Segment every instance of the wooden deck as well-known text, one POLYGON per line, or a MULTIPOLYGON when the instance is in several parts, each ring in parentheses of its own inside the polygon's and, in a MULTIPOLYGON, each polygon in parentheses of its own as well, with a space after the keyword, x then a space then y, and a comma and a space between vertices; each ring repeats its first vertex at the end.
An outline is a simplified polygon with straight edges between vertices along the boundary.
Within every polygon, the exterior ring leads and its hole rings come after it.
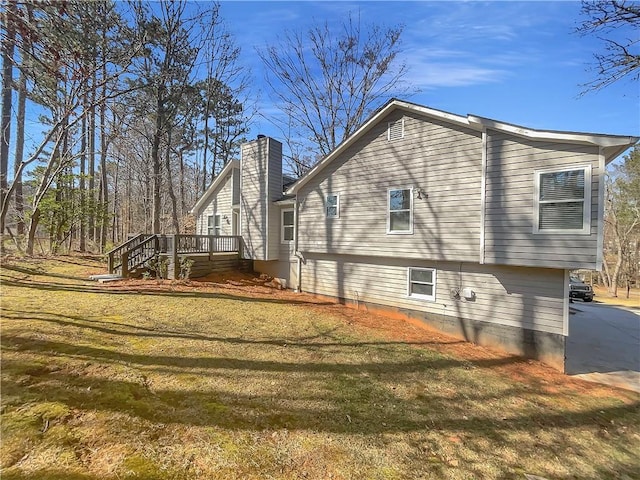
POLYGON ((191 277, 205 276, 212 272, 240 268, 247 269, 246 262, 242 260, 243 252, 243 242, 240 236, 187 235, 183 234, 168 235, 149 234, 139 234, 107 253, 109 274, 114 274, 126 278, 142 269, 153 269, 158 262, 163 260, 167 262, 167 278, 172 279, 180 278, 181 266, 187 260, 192 260, 191 277))

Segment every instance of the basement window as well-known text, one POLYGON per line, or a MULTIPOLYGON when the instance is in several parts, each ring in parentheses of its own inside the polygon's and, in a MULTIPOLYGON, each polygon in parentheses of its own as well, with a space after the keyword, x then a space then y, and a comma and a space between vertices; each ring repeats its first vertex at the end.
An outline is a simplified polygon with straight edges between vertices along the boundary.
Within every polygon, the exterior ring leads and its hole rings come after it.
POLYGON ((408 270, 408 296, 410 297, 424 300, 435 301, 436 289, 436 270, 432 268, 424 268, 410 267, 408 270))

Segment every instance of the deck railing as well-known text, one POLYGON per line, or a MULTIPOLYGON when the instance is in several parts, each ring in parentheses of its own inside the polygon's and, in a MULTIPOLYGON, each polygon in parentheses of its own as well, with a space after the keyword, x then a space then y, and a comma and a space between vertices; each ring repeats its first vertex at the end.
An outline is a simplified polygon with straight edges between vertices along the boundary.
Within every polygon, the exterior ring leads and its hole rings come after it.
POLYGON ((117 273, 121 273, 122 265, 122 257, 123 253, 131 250, 147 239, 151 235, 147 234, 138 234, 122 244, 107 252, 108 260, 108 269, 110 274, 117 273))
POLYGON ((127 250, 122 253, 121 274, 123 277, 127 277, 129 273, 134 269, 145 264, 157 256, 158 250, 158 235, 152 235, 147 238, 132 248, 127 250))
POLYGON ((159 254, 163 254, 169 257, 175 264, 179 255, 199 254, 236 253, 242 258, 243 241, 241 236, 224 236, 179 234, 173 235, 161 235, 139 234, 107 253, 108 257, 109 273, 117 273, 125 277, 135 268, 144 264, 159 254))

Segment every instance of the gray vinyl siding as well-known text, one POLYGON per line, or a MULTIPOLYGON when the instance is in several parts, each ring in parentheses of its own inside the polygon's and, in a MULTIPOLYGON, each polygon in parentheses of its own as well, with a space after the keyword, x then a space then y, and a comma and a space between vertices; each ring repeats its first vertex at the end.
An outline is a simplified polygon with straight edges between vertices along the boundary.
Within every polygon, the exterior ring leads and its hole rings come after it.
POLYGON ((402 258, 428 258, 446 260, 479 261, 482 157, 481 133, 441 121, 400 112, 392 112, 330 164, 311 182, 300 190, 299 249, 304 252, 366 255, 402 258), (418 199, 414 191, 414 207, 413 234, 405 235, 387 234, 387 193, 389 188, 411 188, 423 190, 429 198, 418 199), (325 197, 329 194, 340 194, 340 218, 326 219, 324 208, 325 197), (387 141, 387 124, 404 117, 404 138, 387 141))
POLYGON ((272 203, 282 197, 282 143, 267 137, 264 137, 243 145, 242 150, 241 173, 240 188, 242 193, 240 197, 241 230, 245 245, 245 255, 249 258, 256 260, 278 260, 280 244, 280 208, 272 203))
POLYGON ((302 266, 302 290, 307 292, 423 312, 534 330, 563 335, 564 292, 564 271, 557 269, 527 268, 454 262, 339 255, 308 254, 302 266), (407 293, 407 267, 436 268, 436 293, 435 302, 410 298, 407 293), (457 300, 451 297, 451 289, 471 288, 476 294, 475 301, 457 300))
POLYGON ((267 250, 267 239, 265 227, 266 223, 268 198, 267 197, 267 186, 265 180, 267 176, 266 152, 268 139, 264 138, 242 145, 241 174, 241 188, 242 194, 240 200, 241 232, 245 245, 245 257, 256 260, 266 260, 267 250))
POLYGON ((596 268, 598 225, 598 189, 602 173, 599 164, 599 152, 597 147, 572 144, 532 141, 493 131, 488 131, 487 140, 486 192, 485 209, 485 263, 548 267, 564 269, 583 268, 596 268), (572 166, 591 165, 591 235, 556 233, 534 234, 535 216, 534 191, 535 171, 557 167, 572 168, 572 166))
POLYGON ((232 177, 232 173, 229 173, 223 181, 211 195, 209 203, 206 205, 198 216, 196 227, 196 234, 206 235, 208 228, 208 216, 219 214, 221 217, 221 235, 232 235, 231 221, 232 217, 232 188, 233 184, 232 177), (228 221, 223 218, 226 214, 228 221))
POLYGON ((269 138, 268 163, 268 173, 267 186, 269 198, 266 227, 268 231, 268 249, 267 260, 276 260, 280 258, 279 254, 281 246, 281 237, 280 233, 281 227, 281 208, 273 203, 281 198, 283 193, 282 184, 282 144, 274 139, 269 138))

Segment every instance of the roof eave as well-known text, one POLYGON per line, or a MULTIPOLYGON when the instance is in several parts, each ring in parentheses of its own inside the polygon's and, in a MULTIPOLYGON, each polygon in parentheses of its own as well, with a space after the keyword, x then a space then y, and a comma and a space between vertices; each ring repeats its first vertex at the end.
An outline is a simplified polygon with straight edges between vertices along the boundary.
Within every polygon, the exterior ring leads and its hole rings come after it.
POLYGON ((470 114, 467 117, 470 123, 487 128, 534 140, 564 141, 566 142, 593 145, 601 147, 622 147, 622 152, 637 142, 638 138, 628 136, 599 134, 576 132, 538 130, 470 114))

